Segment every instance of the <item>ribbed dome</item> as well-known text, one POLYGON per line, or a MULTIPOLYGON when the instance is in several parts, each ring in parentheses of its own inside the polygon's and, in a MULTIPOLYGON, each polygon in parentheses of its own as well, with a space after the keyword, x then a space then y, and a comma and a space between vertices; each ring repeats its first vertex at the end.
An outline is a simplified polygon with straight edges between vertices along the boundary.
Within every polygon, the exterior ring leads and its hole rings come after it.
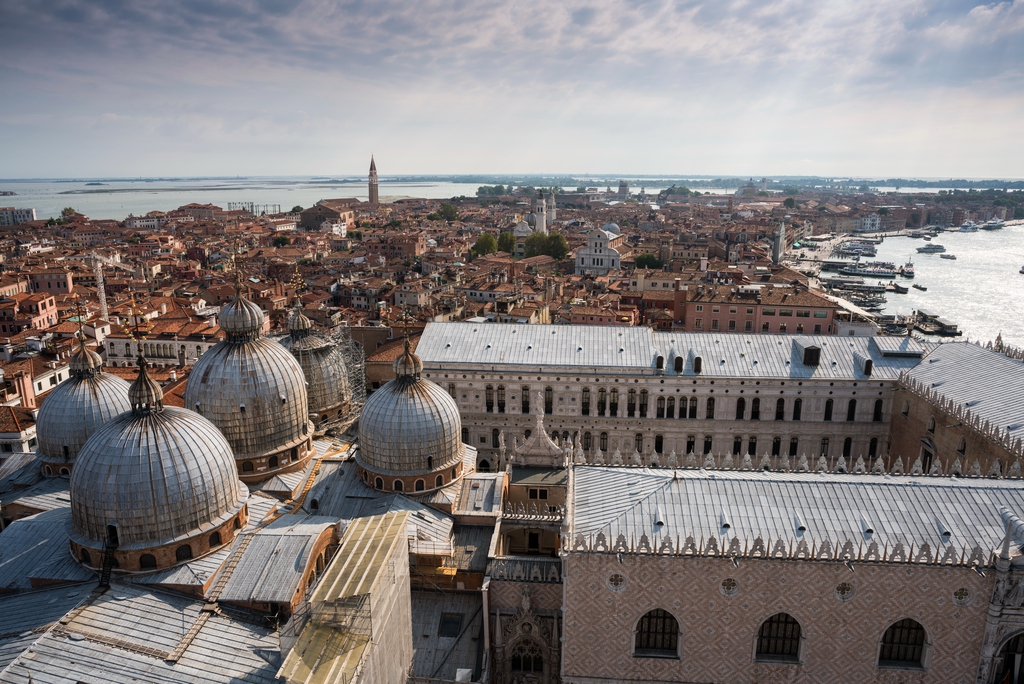
POLYGON ((351 399, 349 378, 344 358, 334 342, 310 330, 292 330, 292 334, 279 340, 298 362, 306 380, 309 414, 315 417, 323 411, 337 406, 351 399))
POLYGON ((92 548, 106 540, 106 525, 116 523, 120 550, 144 549, 171 543, 211 529, 230 520, 245 504, 249 492, 239 480, 230 446, 213 424, 193 412, 169 406, 161 410, 126 412, 106 424, 92 435, 80 451, 71 475, 72 540, 92 548))
POLYGON ((99 371, 90 371, 86 373, 75 373, 66 381, 58 385, 45 398, 38 413, 36 425, 39 453, 44 457, 52 460, 69 461, 75 458, 88 437, 105 423, 131 408, 128 395, 130 384, 120 377, 99 371), (67 447, 66 457, 63 447, 67 447))
POLYGON ((359 431, 360 449, 358 459, 365 467, 376 472, 411 474, 434 471, 453 466, 462 459, 464 451, 461 439, 461 421, 458 407, 454 399, 437 384, 420 378, 422 363, 418 356, 408 351, 408 344, 406 351, 395 363, 396 371, 401 370, 397 378, 387 383, 368 398, 361 413, 359 431))
POLYGON ((88 376, 92 376, 102 371, 103 362, 102 357, 97 353, 86 348, 83 344, 79 349, 72 357, 69 364, 72 375, 77 377, 88 376))
POLYGON ((185 407, 199 413, 214 423, 228 440, 237 459, 251 458, 281 449, 303 440, 308 434, 308 396, 303 371, 294 357, 280 343, 257 334, 256 338, 242 342, 228 340, 218 343, 198 360, 189 376, 184 395, 185 407))
POLYGON ((248 299, 239 290, 233 300, 222 308, 218 318, 219 325, 225 332, 228 338, 237 341, 249 339, 259 334, 265 320, 261 307, 248 299))
POLYGON ((312 330, 313 326, 312 321, 302 313, 302 309, 298 306, 296 306, 289 320, 289 329, 292 334, 293 332, 293 338, 295 333, 301 333, 312 330))
POLYGON ((605 231, 610 233, 619 234, 621 230, 619 225, 613 222, 608 222, 601 228, 605 231))
POLYGON ((141 354, 138 358, 139 370, 138 376, 129 389, 129 400, 133 412, 162 406, 163 392, 159 384, 148 375, 146 359, 141 354))

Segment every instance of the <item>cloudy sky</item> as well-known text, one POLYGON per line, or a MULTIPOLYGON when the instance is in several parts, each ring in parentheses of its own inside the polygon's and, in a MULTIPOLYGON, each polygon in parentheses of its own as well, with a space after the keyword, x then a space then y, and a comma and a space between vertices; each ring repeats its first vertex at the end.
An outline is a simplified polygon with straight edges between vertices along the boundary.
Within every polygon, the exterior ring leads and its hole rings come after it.
POLYGON ((383 173, 779 174, 947 177, 1024 177, 1024 0, 982 4, 958 0, 712 0, 553 1, 549 0, 179 0, 0 0, 0 177, 341 174, 364 173, 371 152, 383 173))

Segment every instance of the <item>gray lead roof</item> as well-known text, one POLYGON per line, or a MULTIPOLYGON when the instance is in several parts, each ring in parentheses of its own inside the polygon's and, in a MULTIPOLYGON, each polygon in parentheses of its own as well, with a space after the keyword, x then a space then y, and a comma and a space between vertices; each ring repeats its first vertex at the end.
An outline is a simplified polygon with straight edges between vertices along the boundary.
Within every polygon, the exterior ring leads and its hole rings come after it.
POLYGON ((921 360, 915 356, 893 356, 888 348, 876 345, 871 337, 842 337, 831 335, 789 335, 655 332, 645 327, 582 326, 576 325, 532 325, 452 322, 428 324, 417 346, 417 352, 428 371, 452 365, 557 367, 586 372, 613 368, 619 371, 656 372, 658 356, 662 357, 666 376, 696 377, 694 359, 701 357, 701 377, 736 377, 798 379, 866 379, 859 357, 872 360, 872 379, 896 379, 902 371, 915 367, 921 360), (820 362, 815 366, 803 364, 803 348, 814 345, 820 349, 820 362), (674 370, 675 357, 683 357, 683 371, 677 374, 674 370))
POLYGON ((668 534, 675 538, 731 538, 794 541, 874 541, 882 545, 928 543, 934 549, 948 543, 970 549, 978 545, 987 552, 998 548, 1005 533, 999 507, 1005 507, 1018 516, 1024 515, 1024 482, 1013 480, 1000 480, 735 471, 671 470, 630 468, 576 467, 572 535, 590 536, 602 532, 612 541, 622 534, 627 539, 668 534), (865 537, 862 518, 874 532, 865 537), (807 530, 798 532, 798 517, 807 530), (730 528, 722 529, 723 515, 730 528), (942 530, 951 532, 943 538, 942 530))

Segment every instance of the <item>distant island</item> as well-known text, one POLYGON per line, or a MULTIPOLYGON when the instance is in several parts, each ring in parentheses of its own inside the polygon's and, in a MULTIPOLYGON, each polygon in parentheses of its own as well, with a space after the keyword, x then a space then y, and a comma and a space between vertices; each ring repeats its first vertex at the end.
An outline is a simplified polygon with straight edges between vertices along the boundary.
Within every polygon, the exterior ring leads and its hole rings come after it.
POLYGON ((0 191, 0 196, 12 196, 16 195, 16 193, 12 191, 0 191))
POLYGON ((87 186, 103 186, 107 185, 107 183, 97 182, 89 182, 84 184, 87 186))

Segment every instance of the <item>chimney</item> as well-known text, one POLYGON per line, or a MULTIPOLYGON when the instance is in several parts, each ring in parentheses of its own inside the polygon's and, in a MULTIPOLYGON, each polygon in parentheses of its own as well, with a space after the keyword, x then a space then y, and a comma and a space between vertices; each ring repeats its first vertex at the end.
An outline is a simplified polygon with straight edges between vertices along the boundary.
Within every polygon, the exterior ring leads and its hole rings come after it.
POLYGON ((21 371, 14 379, 14 383, 18 393, 21 398, 21 406, 27 408, 32 409, 36 408, 35 393, 31 375, 21 371))

